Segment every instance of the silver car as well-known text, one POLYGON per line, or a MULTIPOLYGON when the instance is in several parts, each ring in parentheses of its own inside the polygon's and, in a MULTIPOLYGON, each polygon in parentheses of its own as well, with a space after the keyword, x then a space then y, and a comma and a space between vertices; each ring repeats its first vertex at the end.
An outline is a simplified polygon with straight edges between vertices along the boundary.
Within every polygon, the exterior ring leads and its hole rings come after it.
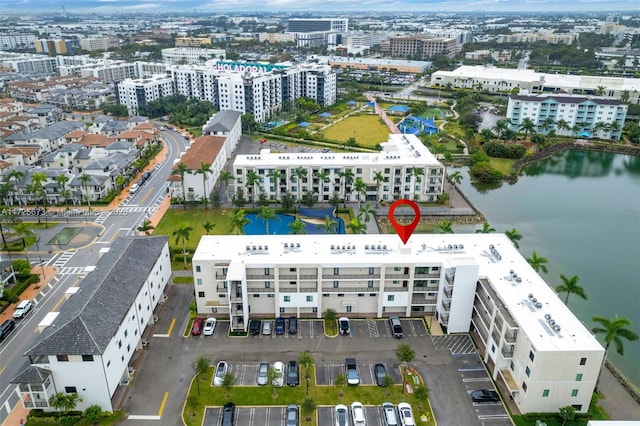
POLYGON ((263 386, 267 384, 268 382, 268 374, 269 364, 265 362, 264 362, 259 365, 257 384, 258 382, 258 385, 263 386))
POLYGON ((263 323, 262 330, 262 334, 265 335, 271 335, 271 321, 264 321, 263 323))

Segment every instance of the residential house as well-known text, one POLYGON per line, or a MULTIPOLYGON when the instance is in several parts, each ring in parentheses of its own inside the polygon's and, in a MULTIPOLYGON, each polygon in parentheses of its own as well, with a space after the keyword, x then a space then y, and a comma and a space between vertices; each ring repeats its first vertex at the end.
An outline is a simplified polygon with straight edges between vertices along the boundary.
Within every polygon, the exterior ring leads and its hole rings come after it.
POLYGON ((225 146, 225 150, 227 158, 231 158, 242 135, 241 113, 237 111, 228 110, 224 110, 218 112, 211 117, 203 127, 203 135, 222 136, 226 137, 225 146))

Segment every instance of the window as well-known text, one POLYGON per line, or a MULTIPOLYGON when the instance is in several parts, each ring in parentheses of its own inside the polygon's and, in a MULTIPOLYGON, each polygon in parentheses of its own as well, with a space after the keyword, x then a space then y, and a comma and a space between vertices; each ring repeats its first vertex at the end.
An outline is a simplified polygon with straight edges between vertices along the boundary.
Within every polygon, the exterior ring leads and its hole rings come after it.
POLYGON ((369 296, 372 297, 377 297, 377 294, 375 293, 370 293, 369 296))
POLYGON ((131 346, 130 348, 130 344, 128 344, 127 347, 127 352, 130 352, 131 346))
POLYGON ((375 268, 373 267, 369 267, 369 275, 373 275, 374 273, 375 268))
POLYGON ((527 385, 524 381, 522 384, 522 388, 525 393, 527 390, 527 385))
POLYGON ((297 268, 293 267, 294 268, 289 268, 289 272, 296 272, 297 270, 297 268))
POLYGON ((254 294, 253 295, 254 298, 259 298, 260 296, 261 295, 256 293, 254 294))
POLYGON ((307 295, 306 298, 306 302, 313 302, 313 295, 307 295))
POLYGON ((491 350, 492 353, 495 353, 496 348, 495 345, 492 345, 491 350))
POLYGON ((579 373, 576 376, 576 377, 575 381, 579 382, 582 381, 583 374, 579 373))
POLYGON ((203 298, 205 297, 205 292, 203 291, 199 291, 198 293, 198 297, 203 298))
POLYGON ((317 313, 318 312, 318 308, 317 307, 313 307, 312 310, 313 313, 317 313))
POLYGON ((128 335, 128 330, 125 329, 124 334, 125 337, 129 336, 128 335))
POLYGON ((284 296, 284 302, 290 302, 291 300, 291 296, 284 296))
POLYGON ((511 371, 515 371, 514 368, 514 363, 513 360, 510 364, 510 367, 511 371))
POLYGON ((550 392, 550 390, 548 389, 544 389, 542 395, 544 397, 548 397, 550 392))
POLYGON ((339 268, 333 268, 333 275, 339 275, 339 268))
POLYGON ((394 301, 395 297, 395 295, 388 295, 387 300, 387 301, 391 302, 394 301))
POLYGON ((581 359, 579 365, 583 366, 586 365, 587 359, 588 358, 584 357, 582 358, 581 359))
POLYGON ((373 288, 373 280, 368 280, 368 288, 373 288))
POLYGON ((67 355, 57 355, 57 361, 60 362, 68 362, 69 360, 67 355))
POLYGON ((198 285, 202 285, 202 280, 201 278, 197 278, 196 280, 196 284, 198 285))
POLYGON ((270 288, 270 281, 265 281, 264 283, 264 287, 266 288, 270 288))
POLYGON ((106 365, 108 368, 110 366, 111 362, 110 360, 109 360, 106 365))
POLYGON ((336 296, 340 297, 344 297, 344 293, 340 293, 336 296))
POLYGON ((196 265, 196 272, 201 272, 201 267, 200 265, 196 265))
POLYGON ((268 298, 273 298, 274 296, 274 294, 272 293, 270 293, 268 294, 267 295, 268 298))
POLYGON ((535 355, 533 352, 534 351, 530 351, 529 355, 529 359, 532 361, 534 361, 535 355))
POLYGON ((531 371, 529 367, 526 367, 525 372, 525 374, 529 377, 530 377, 531 371))
POLYGON ((338 288, 339 284, 338 280, 334 280, 333 283, 333 288, 338 288))
POLYGON ((356 168, 356 174, 362 174, 362 168, 356 168))
POLYGON ((352 306, 350 305, 349 304, 346 308, 347 313, 353 312, 352 311, 352 306))
POLYGON ((280 313, 284 313, 285 312, 285 308, 281 307, 279 310, 280 313))
POLYGON ((270 268, 264 268, 264 275, 270 275, 270 268))
POLYGON ((357 297, 364 297, 364 293, 359 293, 358 292, 357 297))
POLYGON ((572 398, 573 397, 577 397, 578 395, 578 389, 573 389, 571 393, 572 398))
POLYGON ((394 267, 393 270, 394 272, 398 272, 401 271, 401 267, 394 267))
POLYGON ((66 386, 65 388, 65 392, 69 394, 76 393, 77 393, 77 388, 74 386, 66 386))
POLYGON ((120 340, 118 343, 118 348, 121 348, 122 347, 122 343, 120 340))

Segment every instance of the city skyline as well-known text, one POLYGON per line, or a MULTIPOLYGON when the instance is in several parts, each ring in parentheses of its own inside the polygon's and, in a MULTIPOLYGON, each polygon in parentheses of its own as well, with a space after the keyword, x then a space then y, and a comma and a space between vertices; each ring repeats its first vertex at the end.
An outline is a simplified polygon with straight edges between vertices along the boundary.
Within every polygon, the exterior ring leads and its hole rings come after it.
POLYGON ((621 11, 640 12, 640 4, 635 0, 580 0, 572 2, 559 2, 551 0, 401 0, 393 3, 393 10, 390 10, 390 3, 385 0, 307 0, 303 2, 296 0, 229 0, 222 2, 218 0, 193 0, 189 2, 189 7, 185 9, 185 2, 177 0, 79 0, 4 0, 0 8, 4 11, 30 11, 36 13, 59 10, 64 7, 67 13, 89 12, 102 13, 148 11, 166 12, 179 10, 192 13, 205 12, 343 12, 361 12, 365 10, 373 12, 391 12, 395 11, 416 12, 588 12, 600 12, 621 11))

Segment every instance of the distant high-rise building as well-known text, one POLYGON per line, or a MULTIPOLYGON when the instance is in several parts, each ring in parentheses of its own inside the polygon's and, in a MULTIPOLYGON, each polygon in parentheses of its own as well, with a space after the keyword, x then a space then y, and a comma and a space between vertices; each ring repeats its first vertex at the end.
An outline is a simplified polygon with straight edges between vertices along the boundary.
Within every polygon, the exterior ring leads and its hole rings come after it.
POLYGON ((297 18, 288 20, 288 32, 312 32, 325 31, 348 32, 348 18, 344 18, 334 19, 330 18, 314 19, 299 19, 297 18))

